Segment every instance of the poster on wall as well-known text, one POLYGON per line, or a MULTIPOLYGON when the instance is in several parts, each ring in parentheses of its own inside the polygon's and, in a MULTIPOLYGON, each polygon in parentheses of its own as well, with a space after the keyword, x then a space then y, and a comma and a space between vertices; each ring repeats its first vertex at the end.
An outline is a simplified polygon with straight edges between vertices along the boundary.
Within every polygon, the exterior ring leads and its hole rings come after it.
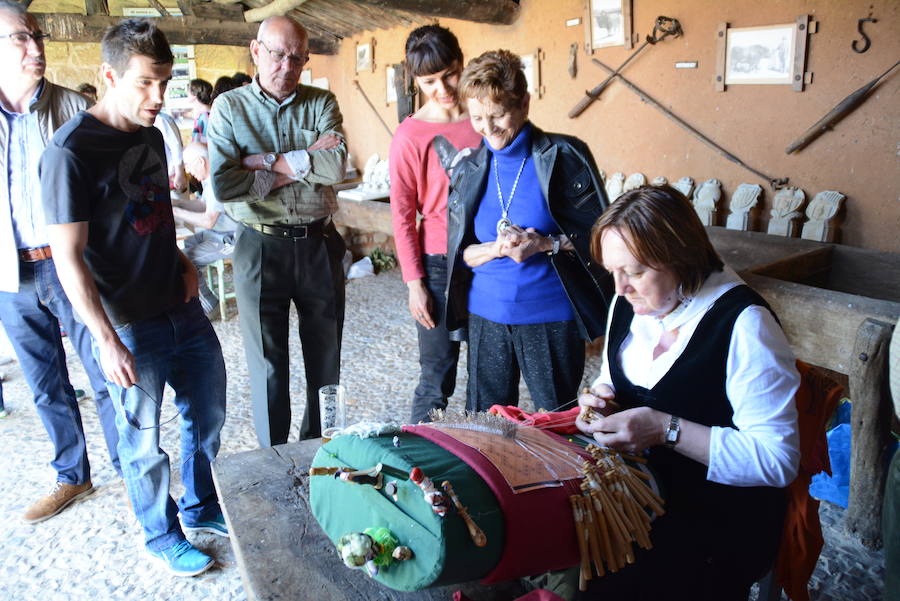
POLYGON ((623 0, 590 0, 590 7, 591 49, 614 46, 625 46, 625 17, 623 7, 623 0))
POLYGON ((794 50, 795 28, 794 24, 741 28, 731 28, 727 29, 725 83, 729 85, 738 84, 793 84, 792 71, 794 50))
POLYGON ((395 85, 395 77, 396 69, 394 65, 388 65, 385 70, 386 76, 386 104, 397 103, 397 95, 395 85))

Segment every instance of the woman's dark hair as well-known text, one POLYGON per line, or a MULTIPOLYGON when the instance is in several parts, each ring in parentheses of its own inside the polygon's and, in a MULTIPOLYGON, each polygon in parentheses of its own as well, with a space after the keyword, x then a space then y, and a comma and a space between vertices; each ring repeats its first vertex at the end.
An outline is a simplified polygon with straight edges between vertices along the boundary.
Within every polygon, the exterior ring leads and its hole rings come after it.
POLYGON ((237 87, 252 83, 252 79, 247 73, 241 72, 236 72, 232 77, 232 79, 235 83, 237 87))
POLYGON ((194 79, 189 82, 189 92, 197 98, 199 102, 205 105, 210 105, 212 101, 213 86, 208 81, 201 79, 194 79))
POLYGON ((226 76, 222 76, 217 79, 213 87, 211 98, 211 102, 215 100, 220 94, 239 87, 239 86, 232 77, 226 76))
POLYGON ((680 192, 668 185, 660 186, 643 186, 624 194, 611 204, 594 225, 591 232, 591 252, 595 260, 603 264, 601 239, 606 230, 613 229, 618 231, 632 255, 642 264, 655 269, 669 269, 674 273, 686 296, 696 293, 710 274, 723 269, 723 262, 712 245, 705 230, 690 201, 680 192))
POLYGON ((103 61, 111 66, 118 75, 122 75, 128 68, 129 62, 133 56, 147 56, 156 64, 171 64, 175 61, 169 44, 164 34, 152 21, 147 19, 132 18, 123 20, 107 29, 101 41, 101 53, 103 61))
POLYGON ((462 67, 463 55, 456 37, 449 29, 438 25, 426 25, 413 30, 408 36, 405 47, 407 70, 412 76, 423 76, 433 74, 448 68, 455 60, 462 67))
POLYGON ((487 51, 469 62, 462 74, 459 84, 459 94, 462 99, 472 98, 497 104, 507 109, 521 106, 527 93, 527 84, 520 57, 507 50, 487 51))

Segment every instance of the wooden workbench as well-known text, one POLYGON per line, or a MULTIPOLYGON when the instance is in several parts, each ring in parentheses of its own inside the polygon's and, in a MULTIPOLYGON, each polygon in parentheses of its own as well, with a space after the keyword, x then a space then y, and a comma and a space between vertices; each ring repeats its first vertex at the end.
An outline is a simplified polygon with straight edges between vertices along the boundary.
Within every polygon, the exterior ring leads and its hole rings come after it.
POLYGON ((448 601, 454 590, 461 590, 475 601, 507 601, 525 593, 516 582, 487 587, 475 583, 408 593, 391 590, 368 577, 363 570, 350 570, 343 565, 332 543, 319 526, 310 511, 308 467, 320 443, 318 439, 219 457, 213 464, 213 475, 248 599, 256 601, 448 601))

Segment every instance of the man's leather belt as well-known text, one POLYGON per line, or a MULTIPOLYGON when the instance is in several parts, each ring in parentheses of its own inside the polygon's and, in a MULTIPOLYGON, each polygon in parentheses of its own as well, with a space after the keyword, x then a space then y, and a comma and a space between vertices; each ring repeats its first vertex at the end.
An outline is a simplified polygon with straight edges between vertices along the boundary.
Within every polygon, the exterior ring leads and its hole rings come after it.
POLYGON ((52 255, 50 246, 42 246, 37 248, 22 249, 18 251, 20 260, 24 262, 35 262, 52 258, 52 255))
POLYGON ((304 225, 287 226, 263 224, 250 224, 249 227, 261 233, 281 238, 298 239, 304 239, 316 236, 321 236, 325 228, 331 221, 330 216, 304 225))

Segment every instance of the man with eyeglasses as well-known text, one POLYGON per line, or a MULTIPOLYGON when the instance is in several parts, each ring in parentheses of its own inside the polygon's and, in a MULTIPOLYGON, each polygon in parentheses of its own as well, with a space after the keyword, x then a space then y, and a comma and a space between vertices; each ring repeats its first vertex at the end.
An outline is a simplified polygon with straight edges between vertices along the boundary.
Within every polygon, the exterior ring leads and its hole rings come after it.
POLYGON ((84 432, 74 389, 70 383, 60 331, 61 323, 80 357, 94 392, 96 405, 114 469, 121 475, 117 447, 118 441, 114 409, 101 371, 92 356, 90 335, 85 326, 74 318, 72 307, 58 279, 48 243, 38 175, 38 161, 53 132, 90 103, 82 95, 45 80, 44 35, 23 5, 9 0, 0 0, 0 63, 4 64, 0 87, 0 171, 0 196, 0 317, 33 394, 36 410, 53 444, 54 456, 51 464, 58 474, 51 492, 27 508, 22 518, 31 524, 48 519, 93 490, 84 432))
POLYGON ((237 239, 233 262, 240 321, 250 376, 251 398, 258 441, 264 447, 287 442, 291 419, 289 387, 288 326, 291 301, 297 307, 306 374, 307 406, 300 431, 300 439, 320 437, 318 390, 323 385, 339 383, 341 337, 344 317, 344 272, 341 264, 346 248, 330 217, 338 208, 332 185, 342 180, 347 152, 342 133, 342 117, 333 93, 298 83, 308 56, 308 34, 294 19, 278 16, 263 21, 249 49, 259 72, 252 84, 222 94, 215 101, 207 130, 213 189, 229 215, 243 224, 237 239))

